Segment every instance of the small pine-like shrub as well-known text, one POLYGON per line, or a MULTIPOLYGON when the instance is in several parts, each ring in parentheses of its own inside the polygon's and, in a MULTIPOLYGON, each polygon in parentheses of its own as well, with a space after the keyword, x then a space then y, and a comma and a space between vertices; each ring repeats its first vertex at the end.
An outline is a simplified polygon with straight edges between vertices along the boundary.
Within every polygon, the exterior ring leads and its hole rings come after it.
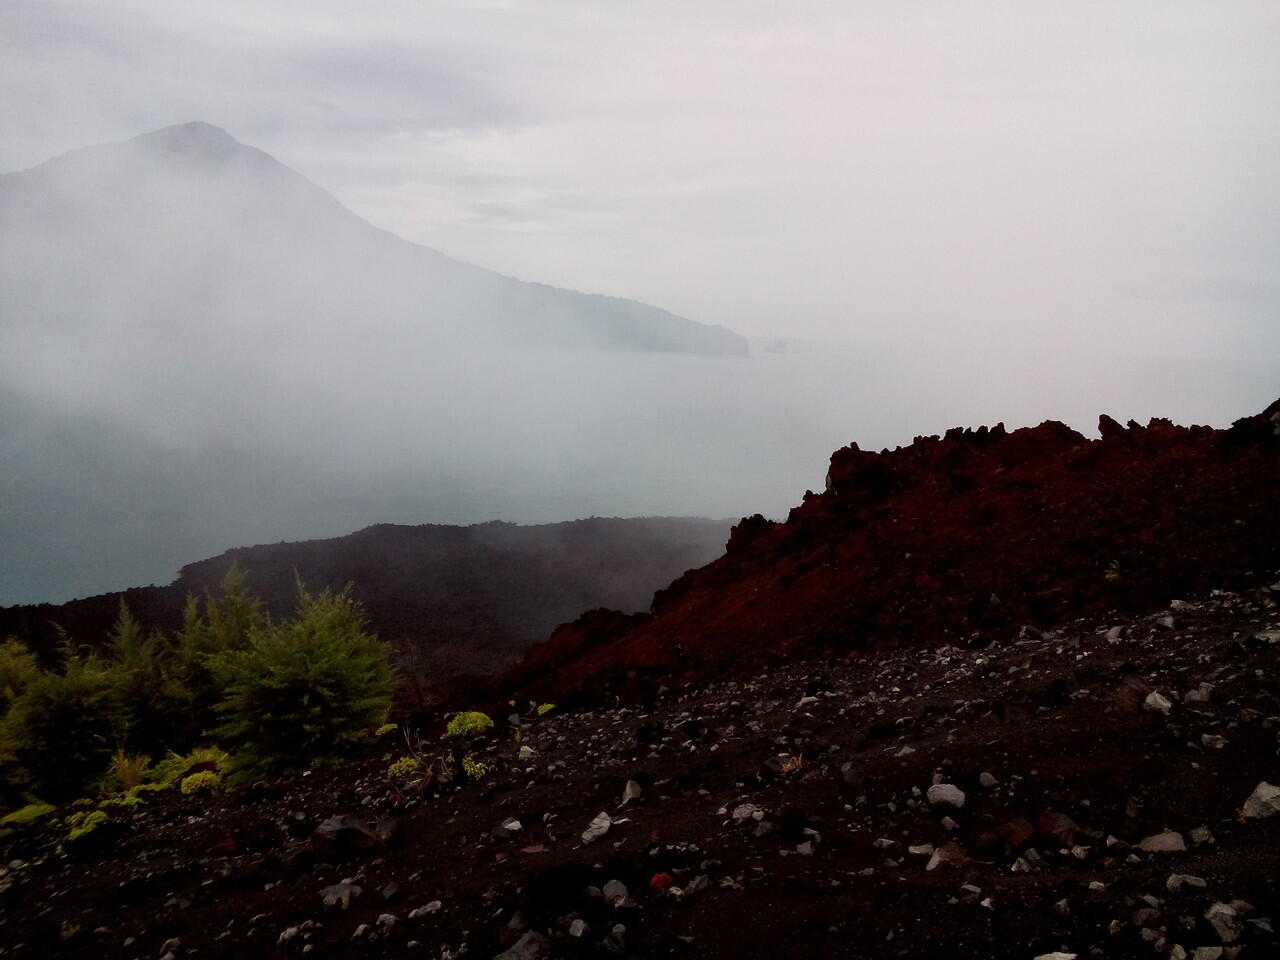
POLYGON ((211 771, 200 771, 184 778, 181 783, 180 790, 182 794, 187 795, 198 794, 204 792, 211 792, 221 786, 222 778, 218 773, 211 771))
POLYGON ((189 754, 181 755, 171 751, 166 757, 156 763, 147 773, 146 778, 148 782, 138 789, 156 790, 169 788, 182 779, 184 775, 198 767, 207 768, 211 767, 221 774, 229 773, 232 766, 229 755, 218 747, 211 746, 195 747, 189 754))
POLYGON ((120 730, 119 700, 109 673, 95 658, 72 658, 67 664, 64 673, 39 673, 13 703, 3 721, 3 739, 6 751, 13 756, 13 765, 21 768, 37 794, 52 800, 66 800, 81 794, 106 771, 120 730))
POLYGON ((27 688, 40 675, 41 671, 34 657, 22 642, 15 638, 11 638, 0 645, 0 714, 4 713, 9 707, 27 688))
POLYGON ((466 711, 454 715, 447 724, 446 735, 450 737, 474 736, 493 728, 494 724, 491 718, 483 712, 475 711, 466 711))
POLYGON ((388 645, 367 634, 359 607, 347 592, 310 595, 299 584, 300 606, 294 620, 252 628, 247 649, 226 651, 210 658, 208 664, 225 693, 216 710, 224 720, 215 732, 236 757, 238 779, 245 779, 334 760, 367 738, 368 731, 383 723, 391 703, 393 680, 388 645))
POLYGON ((463 758, 461 762, 462 769, 467 779, 476 780, 483 778, 488 772, 488 766, 469 755, 463 758))
POLYGON ((402 757, 394 762, 387 768, 387 777, 394 779, 405 777, 417 771, 420 765, 418 760, 412 757, 402 757))
POLYGON ((0 818, 0 826, 20 825, 32 822, 55 811, 56 807, 51 804, 36 802, 18 809, 0 818))

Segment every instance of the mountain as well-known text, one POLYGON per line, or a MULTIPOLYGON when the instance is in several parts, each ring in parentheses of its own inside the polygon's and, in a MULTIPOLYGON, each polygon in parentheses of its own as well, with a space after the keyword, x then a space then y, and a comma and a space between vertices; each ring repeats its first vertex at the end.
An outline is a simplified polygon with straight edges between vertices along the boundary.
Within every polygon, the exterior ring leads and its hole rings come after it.
POLYGON ((575 292, 509 278, 402 240, 363 221, 314 184, 266 154, 205 123, 187 123, 118 143, 86 148, 0 178, 0 314, 4 329, 90 329, 123 337, 144 336, 154 341, 210 338, 230 349, 272 349, 305 338, 391 338, 419 351, 455 343, 676 352, 703 355, 746 355, 747 341, 723 327, 700 324, 636 301, 575 292))
POLYGON ((880 454, 850 445, 832 454, 824 494, 808 493, 783 524, 751 516, 735 526, 723 557, 686 574, 655 596, 651 615, 592 611, 532 649, 504 683, 503 694, 527 684, 562 698, 574 692, 594 697, 676 681, 692 682, 753 671, 803 655, 859 659, 901 646, 967 646, 1078 616, 1149 609, 1173 598, 1268 577, 1280 583, 1280 407, 1278 402, 1223 431, 1153 419, 1147 426, 1100 417, 1100 439, 1091 440, 1058 422, 1007 432, 1004 427, 953 430, 880 454))
POLYGON ((249 589, 275 618, 292 614, 296 601, 296 574, 311 589, 341 589, 349 583, 378 635, 393 644, 409 687, 425 698, 462 674, 489 674, 507 666, 556 626, 591 608, 605 605, 644 610, 654 590, 690 568, 701 565, 721 553, 730 523, 690 518, 591 519, 533 526, 494 522, 463 527, 379 525, 340 538, 239 548, 183 567, 174 583, 100 595, 59 605, 45 604, 0 608, 0 637, 17 636, 35 650, 51 650, 62 629, 79 643, 99 644, 112 626, 122 599, 143 623, 170 633, 180 626, 186 597, 217 591, 233 563, 246 572, 249 589))
POLYGON ((708 366, 740 366, 747 342, 725 328, 703 325, 641 303, 518 281, 456 260, 373 227, 293 170, 209 124, 192 123, 60 156, 29 170, 0 176, 0 489, 0 604, 62 600, 169 579, 182 561, 245 543, 330 537, 379 522, 466 524, 493 518, 538 524, 587 515, 698 515, 713 498, 680 496, 694 470, 685 451, 715 448, 701 436, 677 437, 671 417, 698 418, 705 433, 724 434, 715 404, 687 404, 671 393, 671 371, 700 388, 708 366))

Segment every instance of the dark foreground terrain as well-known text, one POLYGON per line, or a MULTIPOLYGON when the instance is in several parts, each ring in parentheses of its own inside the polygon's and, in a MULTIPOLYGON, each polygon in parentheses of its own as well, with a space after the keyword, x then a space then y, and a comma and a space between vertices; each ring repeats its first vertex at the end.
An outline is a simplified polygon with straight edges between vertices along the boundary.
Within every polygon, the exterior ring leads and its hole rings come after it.
POLYGON ((5 957, 585 957, 861 957, 1032 958, 1057 951, 1082 957, 1268 958, 1280 955, 1280 804, 1245 803, 1261 782, 1280 783, 1277 659, 1280 654, 1280 573, 1265 571, 1247 591, 1200 596, 1141 616, 1100 615, 1005 639, 979 634, 966 646, 794 662, 750 679, 655 691, 651 702, 586 709, 531 721, 518 745, 508 729, 476 749, 490 771, 478 782, 440 789, 387 778, 386 767, 405 751, 394 742, 355 763, 207 799, 160 793, 73 844, 58 820, 38 821, 4 836, 0 940, 5 957), (584 832, 601 813, 612 821, 603 835, 584 843, 584 832))

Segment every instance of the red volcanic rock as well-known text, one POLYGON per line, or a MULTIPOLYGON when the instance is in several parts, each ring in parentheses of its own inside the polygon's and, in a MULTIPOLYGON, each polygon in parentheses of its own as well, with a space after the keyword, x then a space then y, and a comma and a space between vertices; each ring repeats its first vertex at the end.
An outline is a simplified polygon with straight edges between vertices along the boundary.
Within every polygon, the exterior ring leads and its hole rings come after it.
POLYGON ((1057 421, 1009 432, 1003 427, 949 430, 943 437, 919 437, 908 447, 875 453, 851 445, 832 454, 825 493, 807 496, 782 524, 751 516, 735 527, 724 556, 685 575, 654 597, 652 617, 604 623, 597 612, 530 651, 524 667, 506 680, 518 688, 535 664, 542 692, 563 696, 567 691, 619 694, 619 678, 643 675, 669 682, 755 670, 805 651, 847 656, 903 645, 973 644, 1015 634, 1023 624, 1046 626, 1072 615, 1158 609, 1174 598, 1241 583, 1246 574, 1280 567, 1280 406, 1279 401, 1262 414, 1239 421, 1228 430, 1177 426, 1162 418, 1126 428, 1105 415, 1100 422, 1101 440, 1090 440, 1057 421))

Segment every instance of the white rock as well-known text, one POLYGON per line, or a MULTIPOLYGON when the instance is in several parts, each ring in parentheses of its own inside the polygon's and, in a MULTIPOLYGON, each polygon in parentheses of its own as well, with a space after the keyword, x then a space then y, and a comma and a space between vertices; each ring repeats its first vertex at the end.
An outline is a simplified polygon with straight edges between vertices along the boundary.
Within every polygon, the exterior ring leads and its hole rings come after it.
POLYGON ((570 926, 569 931, 570 936, 577 938, 582 937, 586 931, 587 926, 584 920, 578 918, 573 921, 570 926))
POLYGON ((1175 874, 1170 875, 1166 882, 1167 889, 1171 892, 1176 892, 1185 887, 1192 888, 1203 888, 1207 886, 1207 881, 1203 878, 1190 875, 1175 874))
POLYGON ((634 780, 628 780, 624 787, 621 801, 621 805, 625 805, 631 801, 640 797, 643 792, 642 788, 638 782, 634 780))
POLYGON ((1258 785, 1250 796, 1245 802, 1242 813, 1245 818, 1254 819, 1268 818, 1280 814, 1280 787, 1264 781, 1258 785))
POLYGON ((753 817, 760 809, 757 805, 750 803, 744 803, 735 807, 731 815, 733 820, 740 821, 753 817))
POLYGON ((1140 849, 1146 852, 1181 852, 1187 849, 1185 842, 1181 834, 1173 831, 1166 831, 1144 838, 1138 845, 1140 849))
POLYGON ((519 748, 518 755, 518 759, 525 760, 532 760, 536 755, 535 751, 527 745, 523 745, 519 748))
POLYGON ((1172 705, 1171 701, 1156 691, 1152 691, 1146 698, 1144 702, 1144 707, 1149 710, 1159 712, 1166 715, 1169 713, 1172 705))
POLYGON ((1053 952, 1051 953, 1043 954, 1036 957, 1035 960, 1077 960, 1078 955, 1074 953, 1053 952))
POLYGON ((988 772, 983 771, 979 777, 979 783, 983 788, 990 789, 996 786, 998 782, 994 776, 988 772))
POLYGON ((965 793, 954 785, 946 783, 932 785, 925 794, 929 803, 936 806, 946 804, 959 808, 963 808, 965 803, 965 793))
POLYGON ((585 844, 591 843, 603 836, 608 832, 613 822, 609 814, 602 811, 595 816, 581 836, 581 840, 585 844))
POLYGON ((285 928, 278 937, 278 945, 286 944, 296 937, 300 931, 298 926, 285 928))

